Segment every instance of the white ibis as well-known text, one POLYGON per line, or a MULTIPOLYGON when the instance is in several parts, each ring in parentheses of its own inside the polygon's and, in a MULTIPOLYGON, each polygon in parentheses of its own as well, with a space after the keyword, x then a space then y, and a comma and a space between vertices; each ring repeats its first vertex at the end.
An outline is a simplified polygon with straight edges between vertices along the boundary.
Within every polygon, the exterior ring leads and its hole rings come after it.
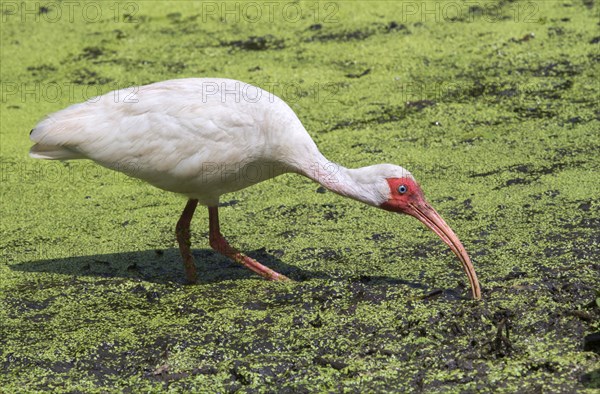
POLYGON ((190 248, 190 223, 198 203, 209 207, 209 242, 213 249, 270 280, 288 280, 285 276, 266 267, 230 246, 219 230, 218 205, 220 196, 289 172, 304 175, 336 193, 386 210, 414 216, 438 235, 460 259, 471 286, 473 298, 481 299, 479 283, 467 252, 456 235, 435 210, 427 203, 419 186, 410 172, 399 166, 383 164, 354 169, 349 169, 328 161, 320 152, 294 112, 283 100, 264 90, 242 82, 228 79, 196 78, 165 81, 143 86, 114 91, 49 115, 30 132, 30 139, 36 143, 30 150, 30 157, 42 159, 90 159, 101 165, 143 180, 159 188, 184 195, 189 199, 176 226, 176 234, 188 282, 197 281, 196 267, 190 248))

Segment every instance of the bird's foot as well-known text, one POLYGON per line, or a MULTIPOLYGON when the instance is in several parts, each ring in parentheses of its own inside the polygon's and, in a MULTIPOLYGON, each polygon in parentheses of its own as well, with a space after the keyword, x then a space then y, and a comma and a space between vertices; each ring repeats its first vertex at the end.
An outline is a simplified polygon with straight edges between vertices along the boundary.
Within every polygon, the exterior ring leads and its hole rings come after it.
POLYGON ((277 272, 263 265, 256 260, 240 252, 236 251, 234 253, 228 254, 229 257, 253 271, 258 274, 269 280, 276 281, 290 281, 290 279, 284 275, 277 272))
POLYGON ((242 253, 230 246, 228 242, 219 232, 215 234, 211 234, 210 241, 211 247, 218 252, 241 264, 247 268, 269 280, 278 281, 289 281, 289 278, 263 265, 256 260, 242 253))
POLYGON ((184 258, 184 267, 186 278, 186 283, 189 284, 193 284, 197 283, 198 275, 197 276, 197 271, 195 263, 195 261, 191 255, 187 258, 184 258))

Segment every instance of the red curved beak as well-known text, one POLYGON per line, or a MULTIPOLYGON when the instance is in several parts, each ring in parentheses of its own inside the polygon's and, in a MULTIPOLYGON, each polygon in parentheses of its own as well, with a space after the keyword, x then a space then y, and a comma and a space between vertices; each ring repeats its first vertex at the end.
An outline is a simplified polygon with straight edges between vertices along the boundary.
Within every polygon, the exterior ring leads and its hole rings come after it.
POLYGON ((447 244, 460 260, 469 280, 471 286, 473 298, 477 300, 481 299, 481 291, 475 270, 467 253, 464 247, 454 232, 441 217, 434 208, 424 201, 409 203, 408 208, 404 209, 404 213, 414 216, 434 232, 447 244))

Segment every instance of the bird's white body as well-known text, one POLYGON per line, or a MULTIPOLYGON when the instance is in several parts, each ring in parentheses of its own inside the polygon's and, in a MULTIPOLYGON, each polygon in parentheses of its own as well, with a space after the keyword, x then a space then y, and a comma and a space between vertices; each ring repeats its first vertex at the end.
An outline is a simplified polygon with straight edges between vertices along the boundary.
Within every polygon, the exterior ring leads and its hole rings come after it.
POLYGON ((382 165, 350 170, 326 161, 294 112, 285 102, 271 93, 243 82, 227 79, 203 78, 191 78, 166 81, 107 93, 50 115, 36 126, 30 137, 36 144, 29 153, 33 158, 56 159, 88 158, 104 166, 143 180, 162 189, 182 194, 198 200, 203 205, 216 206, 221 194, 235 191, 287 172, 295 172, 309 177, 338 193, 375 205, 383 203, 389 196, 387 185, 373 188, 376 179, 383 180, 380 176, 411 176, 406 170, 398 166, 382 165))

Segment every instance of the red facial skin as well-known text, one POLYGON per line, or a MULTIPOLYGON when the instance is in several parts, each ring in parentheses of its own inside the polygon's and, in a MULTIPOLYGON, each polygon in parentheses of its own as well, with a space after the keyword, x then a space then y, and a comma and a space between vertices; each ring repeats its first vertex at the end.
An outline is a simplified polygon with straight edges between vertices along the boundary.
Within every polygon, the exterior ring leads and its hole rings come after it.
POLYGON ((474 268, 464 247, 453 231, 445 222, 437 212, 426 202, 421 189, 417 183, 411 178, 401 177, 403 178, 388 178, 387 181, 390 188, 390 198, 379 207, 385 210, 407 214, 413 216, 419 220, 434 232, 447 244, 460 260, 467 275, 471 286, 472 294, 474 299, 481 299, 481 293, 480 288, 474 268), (399 189, 402 185, 406 189, 403 194, 399 189))
POLYGON ((388 178, 387 180, 391 193, 391 198, 386 202, 380 206, 383 209, 394 212, 402 212, 410 215, 410 205, 425 202, 424 196, 422 191, 418 184, 412 178, 388 178), (397 190, 402 184, 408 189, 403 195, 397 190))

